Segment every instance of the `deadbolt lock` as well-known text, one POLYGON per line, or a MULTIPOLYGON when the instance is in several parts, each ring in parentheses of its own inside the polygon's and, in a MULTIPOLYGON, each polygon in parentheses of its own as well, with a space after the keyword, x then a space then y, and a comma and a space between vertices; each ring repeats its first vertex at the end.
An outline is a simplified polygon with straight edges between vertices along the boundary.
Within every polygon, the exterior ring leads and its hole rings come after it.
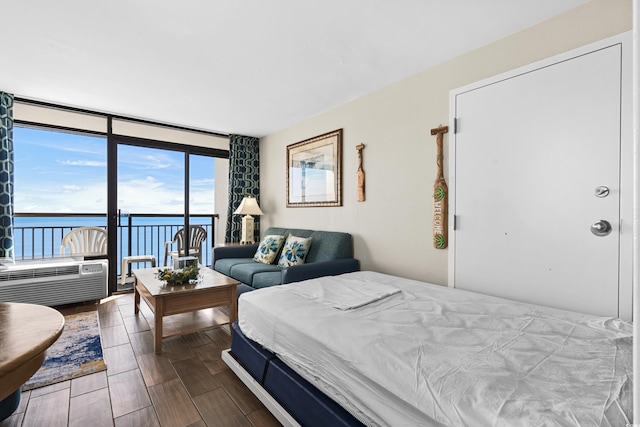
POLYGON ((608 187, 604 186, 599 186, 595 188, 594 195, 599 198, 603 198, 609 195, 610 191, 608 187))

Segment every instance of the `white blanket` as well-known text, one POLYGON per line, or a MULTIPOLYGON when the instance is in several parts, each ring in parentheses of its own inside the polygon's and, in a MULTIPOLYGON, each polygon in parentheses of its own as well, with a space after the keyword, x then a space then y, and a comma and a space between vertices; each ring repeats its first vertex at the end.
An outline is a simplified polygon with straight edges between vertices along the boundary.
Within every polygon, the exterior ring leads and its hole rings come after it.
POLYGON ((326 280, 309 282, 304 286, 296 286, 290 287, 290 291, 306 299, 317 302, 342 310, 347 310, 357 308, 400 292, 399 288, 367 280, 358 280, 350 279, 339 276, 328 276, 326 280))
POLYGON ((358 272, 340 276, 355 286, 372 281, 402 291, 351 310, 340 310, 299 295, 301 287, 322 283, 325 278, 262 289, 243 294, 239 301, 239 323, 244 334, 273 352, 293 369, 368 425, 391 426, 622 426, 631 421, 632 325, 619 319, 603 318, 519 303, 372 272, 358 272))

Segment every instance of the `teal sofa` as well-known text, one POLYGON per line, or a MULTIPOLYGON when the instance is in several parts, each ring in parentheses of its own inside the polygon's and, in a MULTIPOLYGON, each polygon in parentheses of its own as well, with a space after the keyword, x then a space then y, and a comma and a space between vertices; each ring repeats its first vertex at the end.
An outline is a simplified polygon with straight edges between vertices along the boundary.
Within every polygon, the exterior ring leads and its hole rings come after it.
POLYGON ((291 234, 298 237, 312 237, 311 245, 304 264, 292 266, 284 268, 277 265, 277 256, 274 264, 265 264, 252 260, 259 244, 234 246, 221 246, 213 248, 213 269, 241 282, 238 288, 238 294, 255 289, 300 281, 322 276, 341 274, 360 270, 359 261, 353 258, 353 239, 350 233, 269 227, 262 235, 280 235, 287 236, 291 234))

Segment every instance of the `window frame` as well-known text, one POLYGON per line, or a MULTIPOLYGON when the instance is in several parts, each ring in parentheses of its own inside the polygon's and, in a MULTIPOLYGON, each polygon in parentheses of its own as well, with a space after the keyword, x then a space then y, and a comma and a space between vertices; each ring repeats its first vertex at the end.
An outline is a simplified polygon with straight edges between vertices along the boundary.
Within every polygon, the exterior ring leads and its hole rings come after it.
MULTIPOLYGON (((107 146, 106 156, 107 164, 107 211, 108 253, 107 258, 112 266, 117 262, 117 228, 118 214, 117 197, 118 175, 117 165, 118 159, 118 148, 120 144, 180 152, 184 153, 185 165, 184 195, 185 199, 184 210, 185 230, 189 229, 189 185, 190 168, 189 159, 191 154, 216 158, 229 159, 229 150, 166 141, 114 133, 113 129, 114 121, 125 122, 142 125, 148 125, 154 128, 189 132, 227 139, 229 135, 197 129, 112 114, 107 114, 79 108, 61 106, 55 104, 16 97, 15 102, 30 106, 41 107, 62 112, 77 113, 106 119, 106 128, 104 132, 93 129, 86 129, 57 124, 45 121, 39 122, 14 118, 14 126, 27 127, 39 129, 106 137, 107 146)), ((117 268, 110 268, 108 282, 109 296, 117 291, 117 268)))

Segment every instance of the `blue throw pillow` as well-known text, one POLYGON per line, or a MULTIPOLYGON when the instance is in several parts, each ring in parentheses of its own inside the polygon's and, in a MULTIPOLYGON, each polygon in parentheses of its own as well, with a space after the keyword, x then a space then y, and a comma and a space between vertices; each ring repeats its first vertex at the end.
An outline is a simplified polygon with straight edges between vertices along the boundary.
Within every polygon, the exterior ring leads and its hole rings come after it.
POLYGON ((278 235, 268 235, 263 238, 258 247, 253 259, 258 262, 266 264, 272 264, 275 260, 278 253, 284 241, 284 236, 278 235))
POLYGON ((283 248, 278 264, 281 267, 287 267, 304 263, 310 249, 312 238, 303 238, 294 236, 289 234, 283 248))

